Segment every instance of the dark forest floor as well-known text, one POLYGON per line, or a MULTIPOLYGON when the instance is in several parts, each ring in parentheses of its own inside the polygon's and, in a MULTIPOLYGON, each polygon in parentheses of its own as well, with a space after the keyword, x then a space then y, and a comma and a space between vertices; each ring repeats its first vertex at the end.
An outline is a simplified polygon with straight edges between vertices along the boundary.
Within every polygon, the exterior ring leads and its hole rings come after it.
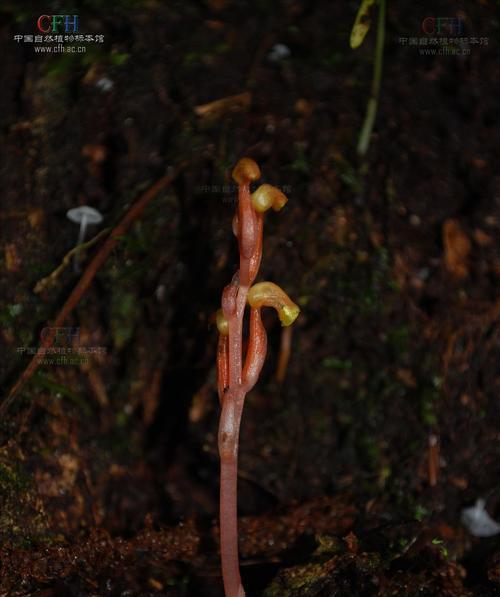
POLYGON ((55 270, 76 242, 78 230, 64 215, 69 208, 88 202, 104 214, 103 226, 113 226, 142 192, 183 159, 189 163, 170 188, 162 192, 116 248, 67 324, 78 330, 77 345, 104 348, 85 363, 42 366, 0 421, 0 596, 221 595, 217 532, 218 488, 217 429, 219 409, 215 389, 216 308, 236 266, 237 252, 230 225, 236 196, 229 172, 239 158, 248 155, 260 163, 264 181, 284 188, 291 200, 281 214, 266 216, 264 254, 260 277, 278 282, 303 310, 293 330, 293 350, 283 383, 276 381, 281 331, 274 315, 265 318, 271 346, 261 380, 247 399, 242 425, 239 488, 241 569, 249 596, 488 595, 500 594, 500 553, 497 537, 474 538, 460 522, 462 509, 484 497, 491 517, 500 519, 499 450, 499 336, 500 216, 498 54, 500 8, 497 1, 389 3, 380 107, 367 159, 359 161, 355 149, 370 88, 375 31, 356 52, 348 44, 358 2, 212 0, 205 2, 93 2, 77 2, 81 32, 104 35, 104 43, 89 43, 86 54, 37 55, 32 44, 13 41, 16 34, 35 34, 37 16, 61 11, 60 3, 3 2, 0 11, 2 57, 0 107, 1 130, 0 379, 5 394, 30 360, 22 347, 37 347, 41 330, 56 314, 79 278, 69 267, 43 291, 34 293, 37 282, 55 270), (460 17, 469 37, 488 38, 488 44, 470 44, 467 56, 425 56, 399 38, 423 37, 420 24, 427 15, 460 17), (269 57, 277 43, 288 47, 289 56, 274 61, 269 57), (435 485, 428 467, 433 453, 438 463, 435 485))

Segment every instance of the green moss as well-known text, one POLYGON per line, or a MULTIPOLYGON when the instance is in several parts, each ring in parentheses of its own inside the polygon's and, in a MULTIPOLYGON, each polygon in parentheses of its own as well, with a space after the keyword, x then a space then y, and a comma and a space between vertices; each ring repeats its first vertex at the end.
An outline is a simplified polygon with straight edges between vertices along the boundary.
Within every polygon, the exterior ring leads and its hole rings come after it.
POLYGON ((292 569, 285 570, 263 593, 264 597, 300 597, 301 595, 314 594, 313 592, 309 593, 309 591, 320 590, 327 575, 321 564, 308 564, 303 566, 298 566, 292 569))
POLYGON ((328 556, 336 555, 343 552, 345 549, 345 544, 343 544, 342 540, 337 537, 328 535, 318 535, 316 538, 318 545, 314 553, 314 556, 319 556, 330 555, 328 556))
POLYGON ((33 387, 38 387, 42 389, 47 390, 54 394, 56 397, 65 398, 80 410, 85 416, 90 416, 92 411, 85 399, 77 393, 72 391, 70 388, 57 382, 49 375, 39 370, 33 377, 32 384, 33 382, 33 387))
POLYGON ((343 62, 343 57, 342 52, 334 51, 321 58, 320 62, 323 67, 330 69, 336 68, 343 62))
POLYGON ((31 547, 34 540, 43 541, 47 534, 45 516, 41 510, 33 490, 30 477, 20 464, 10 465, 0 462, 0 502, 2 506, 0 510, 0 542, 25 548, 31 547))
POLYGON ((296 156, 290 167, 291 170, 301 173, 306 174, 310 173, 310 165, 306 155, 303 149, 300 145, 297 145, 296 150, 296 156))
MULTIPOLYGON (((439 383, 436 384, 433 380, 431 384, 423 387, 420 392, 420 417, 424 425, 430 427, 435 426, 438 420, 437 413, 438 403, 440 399, 439 383)), ((435 380, 440 378, 434 378, 435 380)))
POLYGON ((410 331, 408 326, 403 324, 404 325, 397 326, 388 331, 388 343, 391 350, 393 354, 398 355, 405 355, 408 349, 410 341, 410 331))
POLYGON ((429 514, 428 510, 423 506, 420 504, 416 504, 413 515, 414 519, 420 522, 429 514))
POLYGON ((18 303, 14 304, 9 304, 4 307, 0 312, 0 322, 3 326, 11 328, 14 324, 18 316, 22 313, 23 309, 23 305, 18 303))
POLYGON ((5 14, 13 17, 16 23, 22 23, 31 20, 33 17, 33 11, 30 6, 23 6, 23 4, 16 1, 8 2, 10 1, 3 1, 0 10, 0 14, 5 14))
POLYGON ((121 66, 125 64, 129 59, 130 55, 126 53, 116 52, 112 52, 109 57, 109 60, 112 65, 117 66, 121 66))
POLYGON ((344 551, 339 543, 339 550, 338 554, 322 563, 311 563, 282 570, 277 577, 262 594, 266 597, 299 597, 319 595, 335 595, 339 594, 365 595, 374 594, 373 576, 385 567, 379 554, 365 552, 355 555, 344 551))
POLYGON ((141 311, 137 307, 137 297, 130 292, 124 292, 120 293, 116 292, 113 295, 111 311, 111 326, 114 344, 119 351, 122 348, 129 342, 133 335, 134 329, 141 311))
POLYGON ((448 558, 449 553, 447 548, 443 540, 438 538, 434 538, 432 541, 432 545, 437 546, 441 552, 444 558, 448 558))
POLYGON ((7 464, 0 463, 0 491, 4 496, 7 495, 9 496, 14 493, 17 494, 25 489, 25 481, 22 477, 20 471, 6 465, 7 464))
POLYGON ((349 359, 343 360, 338 358, 334 356, 331 356, 324 358, 322 364, 325 368, 332 369, 339 371, 351 371, 353 366, 352 361, 349 359))
POLYGON ((334 166, 339 175, 341 180, 354 195, 360 195, 364 193, 364 181, 358 169, 342 156, 336 156, 334 166))
POLYGON ((373 471, 378 470, 381 456, 381 450, 378 442, 378 438, 375 438, 370 435, 361 435, 357 442, 357 447, 360 461, 362 462, 367 469, 373 471))

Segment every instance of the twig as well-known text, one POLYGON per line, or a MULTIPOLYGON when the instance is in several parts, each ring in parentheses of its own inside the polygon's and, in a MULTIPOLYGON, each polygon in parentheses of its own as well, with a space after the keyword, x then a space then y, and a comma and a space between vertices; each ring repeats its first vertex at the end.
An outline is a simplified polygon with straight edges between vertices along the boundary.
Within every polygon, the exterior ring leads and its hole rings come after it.
POLYGON ((197 116, 207 119, 213 119, 225 116, 228 113, 234 110, 244 109, 250 106, 252 99, 251 94, 247 91, 246 91, 239 94, 218 99, 205 104, 199 105, 194 107, 194 111, 197 116))
POLYGON ((428 439, 428 479, 430 487, 434 487, 437 485, 439 473, 439 443, 438 438, 435 434, 431 434, 428 439))
POLYGON ((377 30, 375 58, 372 85, 365 118, 357 146, 357 152, 360 156, 364 156, 367 152, 377 112, 381 81, 385 35, 386 5, 386 0, 380 0, 377 30))
POLYGON ((291 353, 291 348, 292 332, 293 328, 291 327, 283 327, 281 333, 281 340, 278 364, 275 376, 277 382, 281 384, 283 383, 286 377, 287 370, 290 357, 291 353))
POLYGON ((111 230, 110 228, 105 228, 90 240, 84 243, 79 244, 69 251, 64 257, 60 265, 51 273, 49 275, 38 281, 33 290, 34 294, 39 294, 46 288, 55 284, 56 281, 63 272, 70 264, 72 256, 80 252, 81 250, 89 248, 96 244, 99 240, 111 230))
POLYGON ((145 209, 160 191, 169 186, 178 175, 186 166, 188 162, 181 162, 172 173, 161 178, 140 197, 114 229, 90 262, 57 316, 51 325, 50 333, 45 335, 39 348, 26 368, 8 393, 7 397, 0 406, 0 416, 4 416, 11 403, 35 372, 47 350, 52 346, 55 336, 54 328, 61 327, 75 308, 90 285, 93 279, 122 237, 130 227, 140 216, 145 209))

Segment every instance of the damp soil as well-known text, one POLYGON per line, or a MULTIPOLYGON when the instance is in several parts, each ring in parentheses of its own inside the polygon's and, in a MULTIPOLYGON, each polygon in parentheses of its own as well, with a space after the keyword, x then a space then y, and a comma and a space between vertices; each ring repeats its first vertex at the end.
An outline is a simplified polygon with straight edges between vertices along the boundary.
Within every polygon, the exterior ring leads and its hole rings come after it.
MULTIPOLYGON (((230 171, 240 157, 250 156, 260 164, 264 181, 281 187, 290 198, 283 212, 266 215, 264 250, 260 279, 276 281, 300 306, 288 366, 277 375, 282 331, 272 312, 264 315, 270 348, 260 380, 246 401, 241 432, 238 494, 241 571, 247 594, 254 596, 483 596, 500 594, 500 554, 497 537, 478 537, 461 523, 461 511, 483 498, 490 517, 500 521, 499 451, 498 447, 500 219, 498 51, 500 8, 497 1, 389 3, 380 102, 368 153, 361 159, 355 151, 369 97, 376 32, 373 24, 361 49, 350 50, 349 36, 359 3, 297 0, 279 2, 223 0, 156 2, 86 0, 72 3, 83 33, 104 38, 86 44, 86 53, 46 55, 15 35, 35 35, 38 16, 62 11, 59 2, 3 2, 0 8, 0 43, 2 47, 0 249, 1 385, 4 398, 79 278, 70 265, 35 292, 38 283, 55 271, 76 242, 79 229, 65 217, 69 208, 88 203, 104 214, 103 226, 113 226, 154 182, 185 159, 187 167, 155 199, 119 243, 66 323, 71 332, 58 340, 68 359, 43 363, 0 420, 0 594, 7 596, 222 596, 218 536, 218 460, 216 443, 219 408, 215 387, 216 315, 222 290, 237 269, 236 244, 230 228, 236 198, 230 171), (422 21, 429 16, 458 18, 464 29, 465 54, 424 55, 434 37, 422 32, 422 21), (72 360, 80 347, 97 349, 72 360)), ((457 47, 456 37, 435 36, 440 49, 457 47)), ((99 241, 79 256, 83 268, 101 245, 99 241)))

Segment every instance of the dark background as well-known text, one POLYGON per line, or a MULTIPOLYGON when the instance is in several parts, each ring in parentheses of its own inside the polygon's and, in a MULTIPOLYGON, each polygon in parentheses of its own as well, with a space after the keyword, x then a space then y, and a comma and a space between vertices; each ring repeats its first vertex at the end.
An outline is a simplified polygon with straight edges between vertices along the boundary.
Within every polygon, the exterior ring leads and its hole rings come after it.
MULTIPOLYGON (((79 329, 81 345, 106 347, 105 355, 92 355, 86 364, 41 366, 0 422, 0 586, 5 595, 221 595, 218 549, 218 461, 216 443, 219 409, 215 389, 216 312, 222 292, 238 265, 231 223, 236 194, 229 172, 240 157, 251 156, 262 168, 262 181, 284 187, 290 200, 283 212, 266 215, 263 261, 259 279, 278 282, 303 309, 293 329, 293 350, 283 383, 276 381, 281 329, 274 313, 264 315, 270 346, 261 379, 247 399, 241 433, 239 493, 241 569, 250 595, 494 595, 500 583, 500 554, 494 538, 473 538, 459 521, 462 509, 485 497, 490 515, 500 517, 498 454, 499 259, 499 3, 488 0, 464 2, 389 2, 379 109, 368 153, 362 160, 355 151, 370 91, 376 32, 376 17, 362 47, 354 51, 348 44, 358 2, 233 0, 190 1, 48 2, 1 3, 1 181, 0 378, 5 396, 30 359, 17 348, 37 346, 40 331, 57 313, 79 278, 69 268, 39 294, 35 284, 56 269, 76 241, 79 229, 66 218, 66 210, 84 203, 98 208, 105 220, 86 237, 116 223, 139 196, 167 171, 187 159, 186 169, 155 199, 114 250, 67 323, 79 329), (34 35, 39 14, 76 14, 80 16, 80 33, 104 36, 104 43, 85 43, 86 53, 42 55, 14 35, 34 35), (399 38, 426 38, 420 27, 428 16, 461 18, 470 54, 426 56, 399 38), (428 471, 432 436, 439 445, 438 479, 434 487, 428 471), (288 47, 287 57, 272 59, 276 43, 288 47)), ((84 268, 95 247, 81 257, 84 268)))

